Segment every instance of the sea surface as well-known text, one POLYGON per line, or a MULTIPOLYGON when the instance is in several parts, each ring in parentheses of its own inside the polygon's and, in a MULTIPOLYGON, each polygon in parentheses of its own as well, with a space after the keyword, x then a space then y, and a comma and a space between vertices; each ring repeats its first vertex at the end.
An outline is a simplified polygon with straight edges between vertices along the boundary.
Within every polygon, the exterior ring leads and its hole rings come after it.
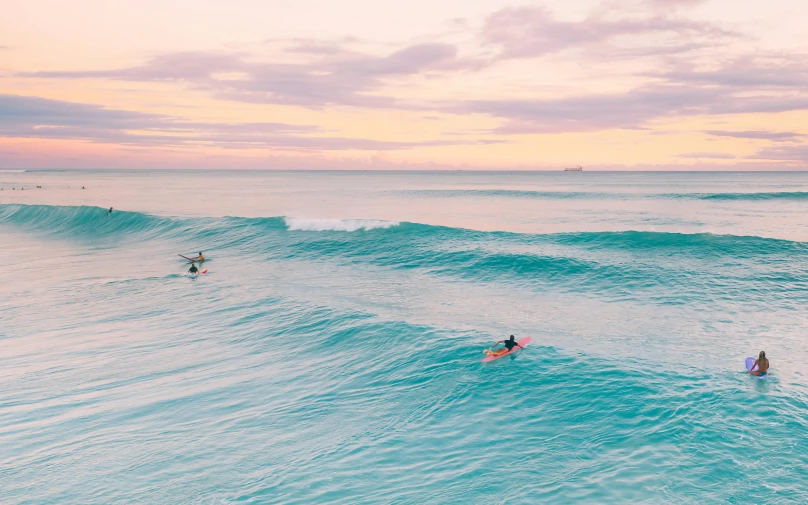
POLYGON ((141 171, 0 171, 0 504, 657 504, 808 504, 808 173, 274 172, 141 171), (482 350, 511 334, 534 337, 531 346, 512 356, 482 365, 482 350), (744 373, 744 359, 764 349, 772 362, 771 376, 762 380, 744 373), (191 278, 182 257, 202 250, 208 274, 191 278))

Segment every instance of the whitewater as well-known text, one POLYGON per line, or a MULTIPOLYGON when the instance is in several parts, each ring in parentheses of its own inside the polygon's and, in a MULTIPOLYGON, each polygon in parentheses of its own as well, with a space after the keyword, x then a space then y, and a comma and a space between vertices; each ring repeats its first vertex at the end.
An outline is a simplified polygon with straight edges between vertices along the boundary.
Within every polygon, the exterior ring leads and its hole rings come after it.
POLYGON ((112 170, 0 172, 0 504, 208 504, 697 503, 808 503, 808 173, 291 172, 112 170), (492 363, 481 363, 483 349, 510 335, 534 337, 530 348, 492 363), (744 359, 762 350, 772 361, 771 375, 763 380, 744 374, 744 359), (207 276, 187 277, 188 263, 176 255, 201 252, 207 257, 207 276))

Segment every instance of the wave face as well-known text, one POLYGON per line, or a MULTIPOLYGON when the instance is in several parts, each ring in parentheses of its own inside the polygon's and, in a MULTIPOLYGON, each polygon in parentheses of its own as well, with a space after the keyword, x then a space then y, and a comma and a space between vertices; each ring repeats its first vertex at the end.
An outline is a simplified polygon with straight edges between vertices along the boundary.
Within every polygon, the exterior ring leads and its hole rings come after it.
POLYGON ((526 234, 486 232, 418 224, 371 220, 304 219, 284 217, 260 218, 210 218, 192 219, 164 218, 133 212, 115 212, 109 217, 106 209, 88 207, 6 206, 0 210, 0 220, 60 237, 95 241, 126 237, 133 241, 153 239, 170 242, 205 241, 208 249, 232 250, 232 254, 253 258, 323 261, 341 265, 361 264, 399 270, 413 270, 430 275, 483 283, 493 282, 527 289, 596 294, 607 299, 629 299, 654 304, 713 303, 716 299, 731 300, 741 305, 760 304, 796 307, 808 301, 808 279, 804 268, 808 263, 808 243, 753 237, 652 232, 592 232, 549 234, 526 234), (761 295, 749 298, 747 291, 751 289, 761 295))
POLYGON ((755 236, 647 231, 600 231, 549 233, 483 231, 381 219, 321 219, 290 217, 170 217, 89 207, 0 204, 0 323, 0 457, 4 498, 13 503, 368 503, 718 503, 800 503, 808 493, 808 389, 803 382, 808 295, 808 243, 755 236), (511 333, 534 336, 534 343, 519 354, 483 366, 481 350, 511 333), (743 359, 764 347, 775 370, 768 380, 757 380, 741 373, 743 359), (189 264, 177 256, 201 250, 210 258, 207 276, 183 277, 189 264), (764 447, 766 463, 750 464, 748 458, 764 447))

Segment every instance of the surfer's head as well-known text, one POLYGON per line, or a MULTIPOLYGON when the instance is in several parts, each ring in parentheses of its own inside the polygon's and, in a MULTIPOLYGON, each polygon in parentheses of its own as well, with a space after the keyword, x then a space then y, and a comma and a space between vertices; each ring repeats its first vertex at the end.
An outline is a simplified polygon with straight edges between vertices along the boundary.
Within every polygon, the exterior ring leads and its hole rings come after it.
POLYGON ((759 359, 765 359, 766 357, 765 351, 760 351, 759 355, 759 359))
POLYGON ((199 256, 202 256, 203 254, 201 250, 199 253, 199 256))
POLYGON ((515 336, 514 335, 510 335, 510 341, 514 341, 515 340, 515 336))

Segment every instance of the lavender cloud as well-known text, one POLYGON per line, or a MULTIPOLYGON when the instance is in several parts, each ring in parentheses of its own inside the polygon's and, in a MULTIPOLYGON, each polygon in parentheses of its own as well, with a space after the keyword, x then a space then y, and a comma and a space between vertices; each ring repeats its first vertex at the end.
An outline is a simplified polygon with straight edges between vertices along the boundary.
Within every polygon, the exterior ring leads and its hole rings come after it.
MULTIPOLYGON (((281 41, 288 52, 300 57, 301 64, 264 62, 247 53, 187 52, 160 55, 139 66, 112 70, 24 73, 23 77, 72 79, 91 78, 148 82, 177 82, 209 93, 216 98, 251 103, 286 105, 315 109, 344 106, 378 109, 401 108, 427 113, 484 114, 501 121, 501 126, 490 131, 500 135, 597 131, 616 128, 631 129, 647 128, 653 121, 690 115, 766 113, 808 109, 808 96, 800 93, 808 84, 808 58, 801 55, 763 55, 725 60, 690 58, 690 53, 737 36, 712 24, 678 17, 674 12, 701 4, 701 0, 633 0, 612 0, 581 21, 559 21, 544 7, 528 6, 505 8, 488 16, 479 34, 479 42, 495 51, 486 57, 462 57, 455 45, 437 42, 413 44, 383 55, 356 52, 353 39, 322 40, 298 39, 281 41), (450 101, 414 101, 383 94, 384 87, 393 80, 425 75, 471 72, 510 60, 541 57, 570 50, 581 50, 594 61, 606 61, 618 57, 658 57, 664 69, 635 76, 647 78, 646 84, 618 93, 571 96, 550 99, 510 98, 465 100, 460 96, 450 101), (617 8, 631 4, 635 10, 617 8)), ((789 137, 773 135, 767 140, 784 142, 789 137)))
POLYGON ((775 146, 762 149, 750 157, 750 159, 758 159, 789 162, 799 162, 808 163, 808 145, 802 143, 801 145, 781 146, 775 146))
POLYGON ((800 141, 808 136, 808 135, 792 132, 755 131, 736 131, 714 130, 708 130, 703 132, 713 136, 760 140, 766 140, 776 142, 791 142, 800 141))
POLYGON ((13 95, 0 95, 0 137, 70 139, 138 146, 184 147, 213 146, 236 148, 274 149, 290 151, 367 150, 395 150, 452 145, 484 145, 504 141, 485 139, 463 140, 435 140, 404 142, 306 135, 325 133, 317 126, 265 122, 249 123, 209 123, 188 121, 177 117, 104 108, 100 106, 13 95))
POLYGON ((730 33, 710 24, 662 15, 611 18, 604 15, 594 15, 578 22, 558 21, 546 8, 539 6, 522 6, 503 9, 492 14, 487 18, 482 30, 482 41, 487 44, 500 47, 499 59, 518 58, 532 58, 570 49, 593 47, 603 52, 604 44, 613 44, 616 40, 634 36, 665 35, 669 38, 658 46, 642 48, 649 54, 656 52, 680 52, 703 45, 693 43, 698 38, 728 37, 730 33))
POLYGON ((685 61, 676 62, 670 70, 650 75, 672 82, 686 83, 690 85, 717 86, 739 89, 774 90, 790 89, 801 90, 808 86, 808 55, 800 54, 772 54, 737 57, 708 69, 699 68, 696 64, 685 61))
POLYGON ((326 56, 312 63, 290 64, 267 63, 248 60, 244 54, 191 52, 177 53, 159 56, 140 66, 107 71, 43 72, 25 73, 25 77, 54 78, 100 78, 131 81, 181 81, 212 92, 219 98, 248 102, 293 105, 316 108, 332 105, 341 105, 371 107, 394 107, 398 101, 394 98, 370 94, 383 85, 385 78, 417 75, 426 72, 455 70, 467 64, 457 59, 457 47, 441 43, 423 43, 409 46, 384 56, 377 56, 345 52, 331 54, 320 52, 326 56), (226 73, 241 73, 242 79, 224 79, 216 76, 226 73))

